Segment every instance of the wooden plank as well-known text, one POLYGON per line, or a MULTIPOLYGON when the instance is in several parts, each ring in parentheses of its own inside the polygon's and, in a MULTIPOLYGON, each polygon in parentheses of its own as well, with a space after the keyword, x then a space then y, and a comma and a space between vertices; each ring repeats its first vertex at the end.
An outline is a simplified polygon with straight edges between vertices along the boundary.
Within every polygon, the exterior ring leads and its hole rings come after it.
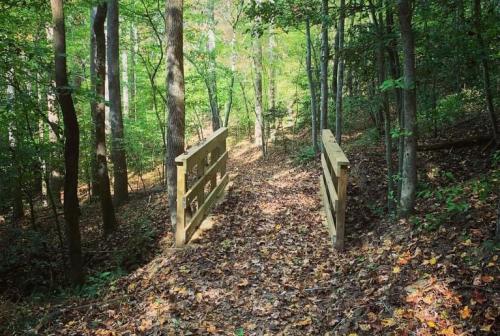
POLYGON ((223 146, 223 142, 225 145, 225 140, 227 137, 228 131, 229 130, 225 127, 219 129, 212 134, 202 143, 191 148, 186 152, 180 156, 176 157, 176 162, 186 162, 186 170, 189 171, 196 163, 200 161, 216 148, 223 146))
MULTIPOLYGON (((217 161, 213 164, 206 170, 204 175, 197 181, 195 183, 185 194, 183 199, 183 203, 185 207, 193 201, 195 197, 196 197, 203 191, 205 186, 207 182, 211 180, 213 176, 216 176, 217 172, 223 168, 226 164, 228 157, 228 153, 227 150, 224 154, 219 157, 217 161)), ((200 207, 203 202, 200 202, 199 205, 200 207)))
POLYGON ((184 164, 179 164, 178 162, 177 167, 177 202, 176 225, 176 236, 175 234, 176 242, 176 246, 180 247, 184 245, 186 240, 185 231, 185 225, 186 219, 185 217, 186 213, 185 208, 182 201, 184 198, 186 186, 186 168, 184 164))
POLYGON ((322 130, 322 140, 324 151, 327 155, 329 160, 331 163, 334 170, 335 175, 339 175, 341 168, 349 165, 349 161, 340 147, 336 142, 332 132, 328 129, 322 130))
MULTIPOLYGON (((204 160, 199 161, 197 165, 196 170, 197 180, 198 180, 202 179, 205 174, 206 168, 206 159, 202 159, 204 160)), ((203 186, 198 192, 195 197, 196 197, 198 204, 203 204, 205 199, 205 194, 203 186)), ((183 202, 187 203, 186 201, 183 202)))
POLYGON ((186 229, 186 243, 188 242, 196 230, 197 230, 201 223, 206 217, 206 216, 213 206, 219 195, 228 183, 229 177, 227 173, 221 180, 220 184, 208 195, 206 199, 204 204, 200 206, 200 207, 191 220, 186 229))
POLYGON ((328 198, 324 181, 323 176, 320 176, 320 186, 321 196, 327 220, 327 226, 330 236, 331 240, 336 234, 335 222, 334 220, 330 206, 330 202, 328 198))
POLYGON ((326 185, 328 193, 329 196, 334 210, 338 209, 338 197, 336 189, 334 185, 332 177, 329 170, 325 157, 323 152, 321 155, 321 160, 323 169, 324 179, 326 181, 326 185))
POLYGON ((343 166, 338 177, 338 186, 339 206, 336 212, 336 219, 335 221, 337 225, 336 227, 337 233, 335 244, 335 247, 341 251, 344 247, 345 223, 346 202, 347 194, 347 167, 343 166))

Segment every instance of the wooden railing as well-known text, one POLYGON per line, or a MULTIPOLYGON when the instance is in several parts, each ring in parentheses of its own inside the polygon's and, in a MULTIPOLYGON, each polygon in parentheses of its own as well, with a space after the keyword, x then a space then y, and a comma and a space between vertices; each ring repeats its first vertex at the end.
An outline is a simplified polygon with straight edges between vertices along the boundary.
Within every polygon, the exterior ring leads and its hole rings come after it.
POLYGON ((189 241, 202 222, 206 217, 227 184, 229 179, 226 170, 226 165, 228 157, 228 153, 226 149, 226 140, 228 132, 227 128, 221 128, 215 132, 202 143, 190 149, 185 153, 176 158, 177 170, 177 202, 176 245, 181 247, 189 241))
POLYGON ((330 236, 336 249, 343 249, 344 245, 345 222, 346 200, 346 195, 349 161, 335 139, 331 131, 326 129, 322 131, 322 145, 323 150, 321 155, 322 169, 323 173, 320 179, 320 187, 322 200, 326 215, 326 221, 330 236))

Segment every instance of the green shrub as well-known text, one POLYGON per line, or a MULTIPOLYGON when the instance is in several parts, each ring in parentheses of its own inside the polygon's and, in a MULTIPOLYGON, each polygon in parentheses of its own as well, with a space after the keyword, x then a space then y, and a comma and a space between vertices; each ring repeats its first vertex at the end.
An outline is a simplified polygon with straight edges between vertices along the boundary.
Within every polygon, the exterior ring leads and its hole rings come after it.
POLYGON ((305 146, 300 148, 299 148, 297 153, 294 157, 294 162, 297 164, 302 165, 307 163, 315 159, 316 155, 316 154, 313 147, 311 146, 305 146))

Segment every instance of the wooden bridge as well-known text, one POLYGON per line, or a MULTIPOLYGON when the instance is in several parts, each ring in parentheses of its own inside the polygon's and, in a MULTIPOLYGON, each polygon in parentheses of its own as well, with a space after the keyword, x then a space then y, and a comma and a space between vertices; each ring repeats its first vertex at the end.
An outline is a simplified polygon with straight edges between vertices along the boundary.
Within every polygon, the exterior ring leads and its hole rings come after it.
MULTIPOLYGON (((189 242, 195 232, 207 216, 228 183, 229 177, 226 168, 228 153, 226 144, 228 132, 228 128, 221 128, 215 132, 202 143, 191 148, 185 153, 176 158, 177 168, 177 208, 176 245, 180 247, 189 242)), ((322 170, 319 187, 326 217, 326 223, 333 245, 338 249, 344 248, 347 175, 349 162, 330 130, 322 130, 322 152, 321 156, 322 170)))

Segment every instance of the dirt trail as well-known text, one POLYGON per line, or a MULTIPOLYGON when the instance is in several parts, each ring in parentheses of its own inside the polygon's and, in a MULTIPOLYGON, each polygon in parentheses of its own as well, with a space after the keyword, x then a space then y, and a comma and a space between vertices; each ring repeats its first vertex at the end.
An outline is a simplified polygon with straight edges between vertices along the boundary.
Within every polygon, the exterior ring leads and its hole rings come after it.
POLYGON ((329 285, 335 270, 331 258, 333 252, 320 213, 320 203, 317 191, 317 171, 294 167, 286 156, 275 152, 270 152, 270 158, 262 162, 257 148, 238 145, 232 150, 228 169, 231 173, 231 182, 225 198, 215 209, 211 220, 215 224, 185 249, 167 249, 162 255, 117 284, 116 290, 109 293, 103 302, 90 306, 83 315, 80 310, 68 310, 63 319, 75 321, 51 326, 61 334, 74 332, 95 333, 113 330, 119 333, 160 334, 258 334, 275 333, 292 334, 318 333, 338 323, 333 307, 334 299, 321 288, 329 285))
MULTIPOLYGON (((272 148, 268 160, 260 159, 259 151, 245 142, 231 149, 228 169, 231 181, 224 199, 217 205, 208 221, 211 227, 182 249, 172 248, 172 234, 166 235, 163 245, 168 247, 154 251, 158 255, 151 262, 115 283, 108 292, 95 301, 80 301, 67 305, 55 315, 48 314, 39 331, 44 334, 73 335, 391 335, 473 335, 480 329, 486 332, 493 331, 499 299, 495 279, 497 257, 483 247, 489 228, 481 223, 462 224, 450 223, 436 231, 417 231, 410 221, 386 218, 380 210, 384 203, 384 148, 348 153, 351 163, 346 220, 346 250, 342 254, 333 250, 322 218, 318 187, 319 165, 317 160, 304 166, 295 166, 279 147, 272 148), (463 261, 478 260, 476 264, 463 261)), ((480 203, 478 209, 482 214, 487 203, 480 203)))

